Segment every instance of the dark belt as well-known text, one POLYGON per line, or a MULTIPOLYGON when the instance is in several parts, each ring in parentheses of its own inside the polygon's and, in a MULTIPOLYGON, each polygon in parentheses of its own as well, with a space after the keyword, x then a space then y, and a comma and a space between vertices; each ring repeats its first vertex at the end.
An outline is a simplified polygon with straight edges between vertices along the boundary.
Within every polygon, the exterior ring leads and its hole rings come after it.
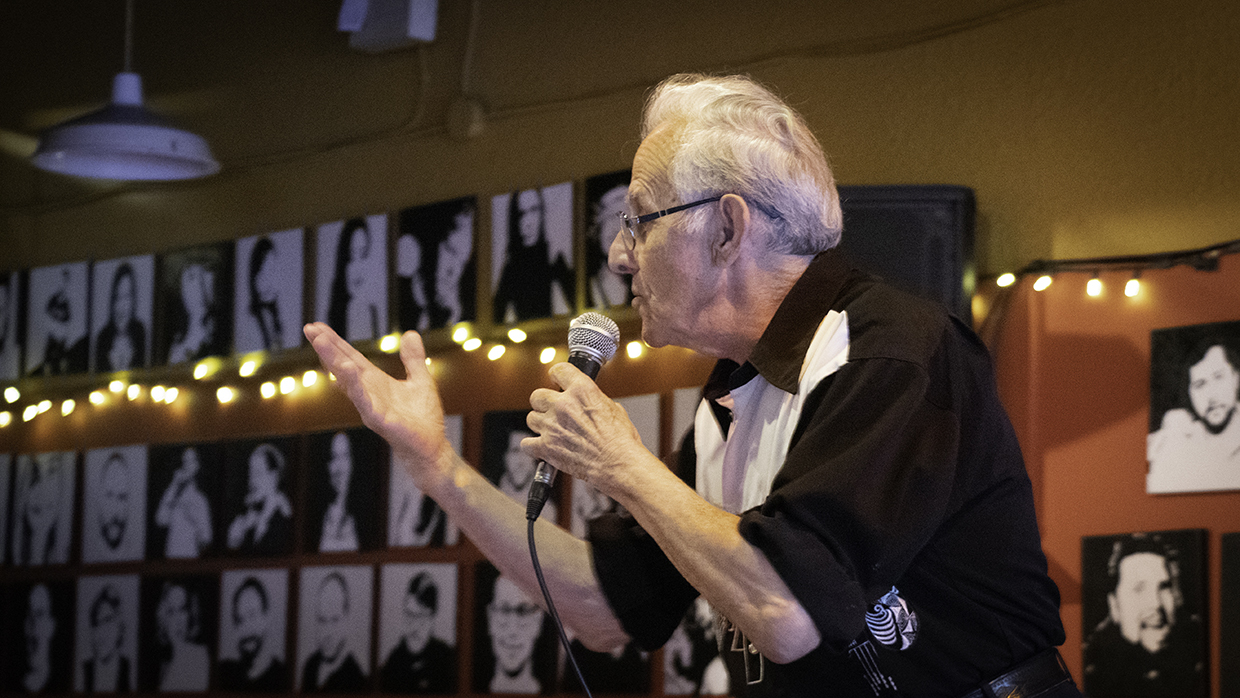
POLYGON ((1017 666, 964 696, 964 698, 1031 698, 1065 682, 1072 682, 1072 677, 1057 649, 1052 647, 1017 666))

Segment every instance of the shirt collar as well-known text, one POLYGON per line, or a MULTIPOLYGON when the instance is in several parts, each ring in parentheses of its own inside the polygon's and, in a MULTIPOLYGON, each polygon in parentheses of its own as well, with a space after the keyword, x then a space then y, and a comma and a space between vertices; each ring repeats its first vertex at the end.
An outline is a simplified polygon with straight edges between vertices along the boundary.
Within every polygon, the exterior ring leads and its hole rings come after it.
POLYGON ((791 394, 798 393, 801 369, 810 345, 821 321, 836 301, 850 268, 842 253, 835 249, 817 254, 786 295, 744 365, 728 360, 719 360, 707 381, 703 396, 716 399, 759 374, 773 386, 791 394))

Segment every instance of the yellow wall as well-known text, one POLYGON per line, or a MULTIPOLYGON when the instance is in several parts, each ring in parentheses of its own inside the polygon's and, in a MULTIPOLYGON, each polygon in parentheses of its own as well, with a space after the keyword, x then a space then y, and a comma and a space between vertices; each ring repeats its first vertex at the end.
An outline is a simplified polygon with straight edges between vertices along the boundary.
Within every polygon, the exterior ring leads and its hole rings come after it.
MULTIPOLYGON (((665 74, 685 70, 745 70, 774 86, 804 111, 831 157, 842 184, 954 183, 977 191, 979 268, 985 274, 1018 267, 1033 259, 1145 253, 1199 247, 1240 237, 1240 99, 1240 6, 1228 0, 1077 0, 1006 3, 999 0, 960 0, 925 8, 921 2, 752 2, 480 3, 468 88, 490 111, 483 135, 463 143, 445 134, 449 101, 460 92, 470 5, 442 0, 438 39, 424 50, 372 56, 351 52, 333 26, 337 4, 268 1, 244 17, 206 11, 201 2, 142 5, 144 25, 161 27, 137 36, 151 103, 209 138, 226 171, 205 181, 170 185, 86 186, 52 175, 23 176, 20 162, 0 165, 0 269, 162 250, 448 198, 578 178, 627 166, 636 145, 636 123, 643 91, 665 74), (422 105, 420 122, 400 127, 422 105)), ((95 67, 100 85, 77 99, 95 99, 114 67, 95 67)), ((4 126, 33 132, 37 117, 4 126)))

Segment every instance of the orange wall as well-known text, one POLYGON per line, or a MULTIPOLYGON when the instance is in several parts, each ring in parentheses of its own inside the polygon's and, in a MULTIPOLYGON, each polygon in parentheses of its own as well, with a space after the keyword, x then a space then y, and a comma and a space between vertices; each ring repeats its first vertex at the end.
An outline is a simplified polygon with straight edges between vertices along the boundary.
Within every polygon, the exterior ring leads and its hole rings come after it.
POLYGON ((1131 299, 1122 294, 1129 273, 1103 273, 1104 293, 1092 298, 1084 292, 1089 273, 1061 273, 1046 291, 1034 292, 1029 277, 995 298, 986 334, 996 359, 1000 389, 1020 437, 1037 496, 1044 547, 1063 597, 1062 615, 1068 637, 1063 653, 1077 680, 1081 680, 1081 536, 1140 531, 1191 528, 1208 528, 1209 617, 1213 696, 1218 696, 1220 573, 1220 533, 1240 531, 1240 492, 1155 495, 1145 494, 1145 445, 1149 413, 1150 333, 1152 329, 1240 319, 1240 254, 1222 258, 1218 272, 1200 272, 1187 267, 1142 272, 1140 295, 1131 299))

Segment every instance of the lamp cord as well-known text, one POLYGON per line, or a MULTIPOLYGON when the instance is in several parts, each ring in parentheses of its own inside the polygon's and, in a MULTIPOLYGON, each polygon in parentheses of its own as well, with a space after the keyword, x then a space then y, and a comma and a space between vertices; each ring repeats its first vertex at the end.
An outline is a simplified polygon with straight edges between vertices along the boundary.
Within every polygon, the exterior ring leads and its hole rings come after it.
POLYGON ((124 45, 123 72, 127 73, 132 72, 133 32, 134 0, 126 0, 126 7, 124 45))
POLYGON ((593 698, 575 658, 571 646, 548 589, 537 555, 535 540, 535 525, 537 518, 537 514, 532 518, 528 518, 528 544, 535 573, 547 606, 548 612, 553 621, 570 663, 587 698, 593 698))

